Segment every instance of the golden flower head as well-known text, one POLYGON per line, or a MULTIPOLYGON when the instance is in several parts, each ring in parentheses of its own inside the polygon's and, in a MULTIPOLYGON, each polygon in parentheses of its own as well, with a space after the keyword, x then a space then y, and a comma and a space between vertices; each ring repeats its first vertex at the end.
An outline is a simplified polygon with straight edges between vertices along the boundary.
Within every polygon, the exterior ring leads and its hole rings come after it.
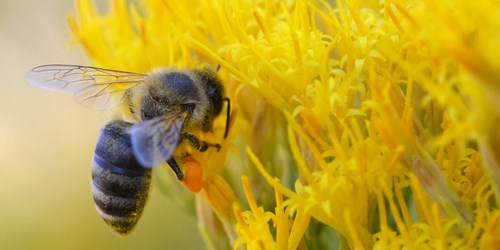
MULTIPOLYGON (((445 249, 496 248, 500 235, 499 216, 500 192, 500 128, 498 37, 500 27, 499 1, 489 0, 480 2, 456 1, 329 1, 315 0, 278 1, 136 1, 113 0, 108 14, 98 14, 90 1, 82 0, 78 2, 78 14, 67 19, 75 42, 81 45, 95 66, 142 72, 163 66, 217 68, 235 112, 230 116, 231 131, 220 152, 199 153, 195 149, 182 166, 189 177, 184 183, 191 191, 204 193, 196 201, 199 219, 209 230, 202 230, 209 247, 228 247, 215 238, 225 239, 236 248, 242 246, 252 249, 293 249, 308 246, 365 249, 445 249), (210 219, 210 213, 217 215, 218 223, 210 219), (242 175, 243 189, 239 184, 242 175)), ((211 141, 221 141, 226 117, 219 117, 212 133, 199 135, 211 141)))

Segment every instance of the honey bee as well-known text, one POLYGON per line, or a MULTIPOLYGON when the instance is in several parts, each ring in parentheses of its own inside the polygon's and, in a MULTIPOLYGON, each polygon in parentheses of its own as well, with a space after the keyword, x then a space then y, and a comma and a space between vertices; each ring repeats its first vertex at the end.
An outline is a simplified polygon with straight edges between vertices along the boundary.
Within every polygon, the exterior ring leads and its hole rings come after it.
MULTIPOLYGON (((188 142, 193 148, 202 152, 211 148, 220 149, 220 145, 206 142, 193 135, 195 131, 211 132, 214 120, 222 111, 224 102, 227 101, 227 117, 231 111, 229 98, 225 97, 223 85, 214 72, 208 69, 183 70, 171 68, 161 69, 147 74, 143 74, 76 65, 52 64, 39 66, 32 69, 25 76, 26 81, 33 85, 46 89, 73 95, 79 103, 91 108, 100 109, 108 109, 125 102, 134 118, 132 122, 121 120, 114 120, 106 124, 102 129, 95 150, 92 168, 92 191, 96 209, 102 219, 118 233, 127 234, 133 229, 142 214, 149 193, 152 168, 167 163, 180 181, 184 178, 184 174, 173 156, 179 144, 183 141, 188 142)), ((227 137, 229 119, 227 118, 224 139, 227 137)))

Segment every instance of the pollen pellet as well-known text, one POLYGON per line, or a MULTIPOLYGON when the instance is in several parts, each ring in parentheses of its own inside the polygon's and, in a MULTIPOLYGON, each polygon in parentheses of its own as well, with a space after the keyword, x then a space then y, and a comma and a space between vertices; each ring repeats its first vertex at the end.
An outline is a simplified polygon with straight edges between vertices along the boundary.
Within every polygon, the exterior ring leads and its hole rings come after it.
POLYGON ((201 190, 202 186, 203 178, 203 172, 200 163, 196 161, 193 157, 189 156, 188 156, 183 159, 184 176, 185 176, 182 182, 190 191, 197 193, 201 190))

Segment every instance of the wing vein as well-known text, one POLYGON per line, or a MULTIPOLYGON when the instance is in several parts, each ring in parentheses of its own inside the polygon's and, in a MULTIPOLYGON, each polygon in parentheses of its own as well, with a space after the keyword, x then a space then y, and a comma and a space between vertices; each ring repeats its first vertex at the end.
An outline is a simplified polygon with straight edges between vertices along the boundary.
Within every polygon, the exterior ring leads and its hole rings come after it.
POLYGON ((126 100, 125 96, 129 90, 137 87, 142 84, 144 79, 148 75, 137 73, 85 66, 57 64, 52 64, 35 67, 26 74, 26 80, 33 85, 51 90, 70 94, 76 97, 79 102, 86 106, 99 109, 105 109, 116 105, 126 100))

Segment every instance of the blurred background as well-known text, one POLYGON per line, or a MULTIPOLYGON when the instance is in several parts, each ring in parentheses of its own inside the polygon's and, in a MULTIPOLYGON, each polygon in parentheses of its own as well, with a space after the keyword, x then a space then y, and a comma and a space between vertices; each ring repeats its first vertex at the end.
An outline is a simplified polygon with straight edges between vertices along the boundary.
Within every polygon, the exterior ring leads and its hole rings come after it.
MULTIPOLYGON (((0 1, 0 73, 1 77, 0 102, 0 184, 0 245, 2 249, 174 249, 199 249, 204 247, 196 227, 195 217, 176 206, 153 184, 151 196, 140 221, 132 233, 126 237, 117 236, 101 219, 95 211, 90 188, 91 179, 90 172, 92 156, 99 130, 105 121, 104 114, 81 106, 68 96, 35 88, 24 81, 24 73, 34 66, 51 63, 86 64, 85 58, 78 49, 67 49, 68 33, 64 15, 74 11, 75 1, 60 0, 54 1, 19 0, 0 1)), ((102 1, 102 8, 106 8, 106 2, 102 1)))

